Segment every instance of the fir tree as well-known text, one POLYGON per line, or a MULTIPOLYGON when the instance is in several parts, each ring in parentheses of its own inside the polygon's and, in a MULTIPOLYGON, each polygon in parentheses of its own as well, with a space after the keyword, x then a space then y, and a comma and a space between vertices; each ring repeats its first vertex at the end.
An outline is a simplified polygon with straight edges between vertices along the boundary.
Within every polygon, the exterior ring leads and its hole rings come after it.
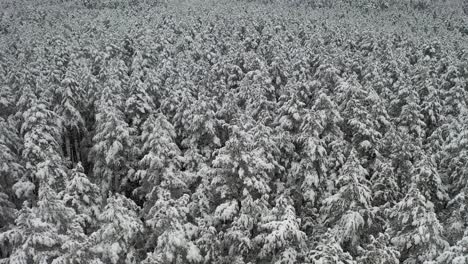
POLYGON ((14 203, 15 199, 14 200, 15 195, 12 187, 21 177, 24 172, 23 162, 20 160, 22 142, 14 128, 10 118, 9 122, 0 117, 0 161, 2 165, 0 167, 0 220, 0 230, 6 228, 15 218, 16 207, 14 203))
POLYGON ((328 236, 326 235, 318 241, 315 245, 311 246, 311 250, 307 253, 306 258, 306 263, 313 263, 336 264, 334 263, 341 264, 356 264, 356 263, 352 256, 347 252, 343 251, 340 245, 333 236, 328 236))
POLYGON ((390 239, 388 235, 380 233, 377 237, 370 236, 370 241, 363 250, 365 252, 359 257, 355 260, 359 263, 368 264, 374 263, 391 264, 397 264, 401 262, 399 260, 400 254, 395 248, 390 245, 390 239))
POLYGON ((259 227, 261 234, 254 238, 254 242, 258 243, 261 247, 258 260, 256 261, 267 261, 271 263, 297 263, 299 255, 301 256, 305 247, 306 237, 305 233, 300 230, 300 222, 298 219, 291 201, 291 200, 281 196, 276 201, 276 206, 267 214, 262 218, 259 227))
POLYGON ((79 162, 72 171, 66 181, 65 188, 60 194, 65 204, 75 210, 77 220, 85 231, 87 233, 96 228, 97 217, 100 213, 101 201, 100 191, 97 185, 93 184, 84 173, 84 169, 79 162))
POLYGON ((176 135, 173 127, 163 114, 156 114, 148 117, 142 127, 142 133, 141 137, 142 147, 141 151, 144 156, 139 162, 140 170, 136 171, 136 176, 140 182, 140 187, 133 192, 146 197, 146 199, 150 199, 153 188, 162 184, 170 191, 179 191, 185 189, 186 183, 182 174, 178 172, 180 170, 182 159, 181 152, 175 142, 176 135))
POLYGON ((155 108, 153 100, 148 93, 149 88, 147 83, 144 78, 144 74, 142 62, 143 58, 140 52, 137 52, 132 63, 130 80, 129 81, 130 90, 130 94, 128 98, 125 103, 125 114, 127 118, 129 125, 133 127, 138 127, 145 121, 148 116, 155 108))
POLYGON ((262 126, 254 127, 252 121, 247 120, 243 126, 233 126, 230 138, 225 147, 221 148, 216 158, 213 162, 214 169, 211 184, 213 188, 215 201, 215 225, 223 231, 219 236, 226 254, 220 261, 250 261, 254 247, 252 233, 255 234, 260 216, 268 212, 268 195, 272 189, 269 185, 270 174, 279 166, 268 151, 267 147, 275 147, 264 140, 269 138, 264 136, 269 130, 262 126), (260 135, 263 140, 256 140, 260 135))
POLYGON ((415 168, 414 182, 417 184, 418 188, 423 195, 436 206, 436 212, 440 210, 448 200, 448 196, 442 182, 435 165, 433 161, 428 157, 423 156, 415 165, 416 169, 415 168))
POLYGON ((17 196, 29 198, 34 202, 34 194, 37 194, 38 189, 41 178, 56 186, 63 186, 66 175, 65 168, 61 161, 60 142, 56 139, 60 139, 60 131, 57 124, 58 120, 56 114, 46 108, 45 104, 39 103, 24 113, 24 122, 21 128, 21 133, 23 136, 24 148, 22 152, 22 157, 26 162, 25 167, 27 171, 17 183, 13 187, 17 196), (45 175, 51 170, 53 176, 45 178, 45 175))
POLYGON ((143 225, 138 216, 138 207, 133 201, 120 194, 110 195, 107 201, 106 205, 98 217, 99 229, 90 235, 90 252, 104 263, 110 263, 114 264, 123 263, 127 263, 131 264, 136 263, 136 250, 132 245, 138 235, 143 231, 143 225))
POLYGON ((123 114, 111 99, 112 94, 110 89, 105 89, 100 100, 100 104, 96 118, 96 133, 93 138, 94 145, 90 153, 89 161, 94 162, 93 173, 96 180, 101 186, 101 191, 105 194, 109 191, 120 191, 125 185, 128 177, 127 173, 129 169, 126 160, 130 157, 129 148, 132 143, 131 132, 132 130, 124 120, 123 114))
POLYGON ((66 76, 61 82, 61 85, 63 90, 60 94, 60 103, 56 108, 56 112, 62 120, 64 143, 65 143, 65 156, 71 161, 76 163, 81 160, 79 146, 81 139, 81 135, 86 131, 85 122, 79 110, 84 97, 84 92, 75 79, 76 79, 73 73, 67 71, 66 76))
POLYGON ((154 250, 146 257, 146 263, 199 263, 202 259, 198 247, 190 240, 196 231, 196 227, 187 221, 189 196, 185 194, 181 197, 177 199, 172 198, 170 192, 161 188, 158 192, 158 198, 155 202, 154 206, 150 209, 146 222, 151 233, 147 242, 147 247, 154 250))
POLYGON ((10 258, 11 261, 21 263, 57 263, 66 256, 74 256, 79 259, 80 255, 76 255, 78 249, 74 244, 82 242, 85 239, 83 231, 77 220, 73 209, 66 207, 64 203, 57 194, 43 178, 39 188, 37 206, 30 207, 27 201, 19 212, 15 222, 15 227, 1 235, 7 237, 8 241, 12 244, 12 252, 10 258))
POLYGON ((353 254, 356 254, 356 249, 359 238, 365 227, 364 213, 366 213, 366 209, 370 208, 371 198, 371 192, 369 188, 369 183, 366 179, 367 172, 360 164, 358 160, 356 151, 352 150, 348 158, 341 171, 338 181, 339 190, 334 194, 324 200, 321 210, 325 223, 334 227, 334 231, 338 241, 353 254))
POLYGON ((448 245, 448 244, 442 236, 442 227, 435 213, 433 204, 424 197, 415 184, 413 184, 404 198, 394 208, 390 216, 390 230, 387 231, 392 237, 391 241, 397 247, 400 252, 400 262, 409 263, 431 261, 441 254, 448 245))

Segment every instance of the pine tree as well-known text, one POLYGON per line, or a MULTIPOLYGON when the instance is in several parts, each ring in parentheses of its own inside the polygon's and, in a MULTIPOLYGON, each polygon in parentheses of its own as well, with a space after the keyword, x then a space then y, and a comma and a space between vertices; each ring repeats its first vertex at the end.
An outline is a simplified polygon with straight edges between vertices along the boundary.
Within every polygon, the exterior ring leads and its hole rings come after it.
POLYGON ((148 83, 144 80, 143 59, 141 53, 138 51, 133 60, 131 69, 131 73, 129 83, 130 94, 128 98, 125 103, 125 114, 127 118, 128 122, 130 126, 138 128, 146 119, 155 108, 153 100, 148 93, 148 83))
POLYGON ((147 248, 155 248, 147 257, 145 261, 148 263, 199 263, 202 259, 198 248, 191 240, 197 227, 187 221, 189 196, 185 194, 181 197, 177 199, 172 198, 169 190, 159 189, 157 192, 159 197, 147 215, 149 217, 146 221, 151 234, 147 243, 147 248))
POLYGON ((289 171, 291 174, 288 179, 299 178, 299 182, 292 182, 291 188, 295 188, 299 187, 304 201, 315 205, 328 190, 336 175, 336 169, 344 163, 344 159, 341 139, 343 135, 339 126, 342 119, 338 111, 336 106, 326 94, 320 93, 311 110, 305 113, 302 122, 300 129, 301 132, 297 138, 298 143, 302 143, 302 148, 300 149, 301 159, 298 163, 292 163, 289 171))
POLYGON ((296 214, 293 206, 291 200, 283 196, 276 199, 276 205, 270 212, 270 213, 263 217, 259 227, 260 234, 254 238, 254 242, 259 244, 261 248, 257 262, 262 261, 272 263, 297 263, 299 255, 301 256, 305 247, 306 237, 305 233, 300 230, 300 222, 296 214))
POLYGON ((339 171, 340 169, 346 161, 346 152, 349 147, 349 143, 344 140, 344 134, 341 127, 344 120, 339 111, 337 104, 331 99, 334 99, 324 93, 320 93, 315 102, 313 108, 316 112, 315 116, 309 117, 304 121, 303 128, 310 127, 315 129, 320 128, 318 138, 322 139, 326 147, 327 158, 325 159, 327 172, 322 177, 324 181, 323 183, 326 187, 325 191, 328 195, 332 192, 340 172, 339 171), (317 121, 318 126, 311 126, 317 121), (312 123, 307 123, 307 121, 311 122, 312 120, 316 120, 312 123))
POLYGON ((464 235, 461 239, 456 242, 456 244, 445 250, 441 255, 437 257, 436 262, 438 264, 463 264, 468 262, 468 229, 466 229, 464 235))
POLYGON ((370 159, 377 154, 377 144, 386 128, 389 124, 387 112, 383 107, 383 103, 378 94, 372 88, 361 86, 353 75, 353 78, 338 87, 338 91, 337 99, 340 103, 340 107, 345 123, 342 129, 353 144, 357 151, 370 159))
POLYGON ((400 127, 391 127, 382 140, 380 148, 383 156, 389 157, 392 162, 392 166, 394 169, 395 178, 399 188, 402 193, 406 193, 410 185, 415 168, 415 164, 420 157, 424 152, 422 149, 421 145, 414 141, 411 135, 404 129, 400 127))
POLYGON ((119 191, 124 187, 128 179, 128 163, 126 162, 130 156, 129 149, 132 144, 132 140, 131 136, 132 130, 124 120, 123 114, 119 109, 115 102, 111 98, 113 94, 110 89, 106 89, 102 93, 100 104, 96 118, 96 133, 93 138, 94 145, 90 153, 89 161, 94 162, 93 173, 96 181, 100 183, 103 194, 107 194, 108 191, 119 191))
POLYGON ((180 172, 182 159, 180 150, 174 142, 176 135, 173 127, 162 113, 148 117, 143 126, 142 140, 143 144, 142 152, 146 153, 140 161, 140 169, 137 173, 141 183, 141 187, 137 192, 145 197, 144 214, 148 228, 146 232, 150 234, 146 243, 146 248, 151 251, 145 261, 149 263, 183 263, 200 261, 201 257, 195 244, 190 241, 190 233, 195 227, 187 221, 189 197, 187 194, 182 194, 187 188, 186 174, 180 172))
POLYGON ((38 100, 37 91, 30 86, 30 84, 26 83, 18 89, 16 100, 16 111, 15 115, 16 119, 24 121, 24 113, 36 104, 37 104, 38 100))
POLYGON ((140 187, 133 192, 150 200, 153 188, 162 184, 170 191, 181 191, 186 187, 186 183, 181 173, 179 173, 182 161, 181 152, 174 141, 176 137, 174 128, 162 113, 149 116, 143 125, 141 139, 142 146, 141 153, 144 155, 139 162, 140 169, 136 172, 136 176, 140 183, 140 187))
POLYGON ((421 104, 421 112, 424 117, 425 127, 427 131, 426 132, 427 136, 431 135, 438 126, 444 121, 444 117, 442 114, 441 89, 436 88, 434 84, 429 81, 426 81, 429 83, 425 83, 421 92, 419 93, 423 93, 423 96, 421 104))
POLYGON ((270 174, 280 167, 271 155, 276 152, 274 143, 269 141, 271 133, 267 128, 246 118, 242 124, 231 126, 231 136, 224 147, 220 149, 213 163, 214 168, 212 172, 211 185, 214 192, 214 202, 212 206, 216 208, 214 212, 214 226, 220 230, 221 247, 223 251, 218 253, 221 261, 241 261, 248 262, 252 257, 254 247, 253 240, 259 217, 268 212, 268 195, 271 190, 269 183, 271 179, 270 174))
POLYGON ((386 159, 379 155, 376 159, 374 167, 374 172, 370 180, 371 184, 372 196, 372 201, 373 205, 381 206, 387 204, 391 204, 397 201, 399 197, 399 188, 393 167, 390 160, 386 159))
POLYGON ((85 231, 87 233, 96 228, 97 217, 100 213, 101 201, 100 191, 97 185, 91 182, 84 173, 84 169, 79 162, 72 171, 65 184, 65 189, 60 194, 66 206, 73 208, 76 214, 77 220, 85 231))
POLYGON ((400 255, 398 251, 393 247, 389 245, 390 239, 388 235, 380 233, 375 239, 371 234, 369 243, 365 246, 363 254, 355 260, 359 263, 368 264, 376 263, 389 264, 400 264, 399 259, 400 255))
POLYGON ((215 106, 213 100, 205 95, 200 94, 198 99, 192 98, 189 94, 187 98, 183 98, 179 105, 176 113, 173 119, 177 135, 182 138, 181 146, 185 148, 192 148, 197 150, 201 154, 206 157, 211 157, 211 150, 217 148, 221 144, 217 129, 219 124, 215 114, 215 106))
POLYGON ((247 53, 243 67, 244 67, 246 73, 244 77, 241 81, 237 90, 237 101, 241 109, 248 113, 256 120, 261 120, 271 122, 273 118, 270 114, 272 106, 271 102, 276 98, 275 92, 275 88, 272 83, 272 81, 267 71, 265 63, 260 57, 253 53, 247 53))
POLYGON ((339 190, 334 194, 323 201, 323 206, 321 209, 325 223, 334 227, 333 231, 337 237, 338 241, 353 254, 356 254, 356 249, 359 238, 365 227, 364 213, 370 208, 371 198, 371 192, 369 188, 369 183, 366 179, 367 172, 360 164, 358 160, 356 151, 353 149, 349 155, 347 161, 343 166, 338 181, 339 190))
POLYGON ((400 261, 404 263, 414 263, 434 260, 438 256, 441 254, 448 245, 442 236, 443 229, 435 213, 433 204, 425 198, 419 190, 416 184, 412 184, 406 196, 394 208, 390 216, 390 228, 387 232, 392 236, 391 242, 397 247, 400 252, 400 261))
POLYGON ((446 213, 446 217, 443 219, 445 230, 444 234, 448 242, 452 245, 454 244, 463 237, 465 231, 468 226, 468 210, 467 212, 468 204, 468 200, 466 197, 466 192, 467 191, 463 190, 448 202, 444 211, 446 213))
POLYGON ((60 149, 60 143, 55 139, 60 138, 57 115, 47 109, 44 103, 38 103, 22 114, 24 121, 21 128, 24 142, 24 148, 21 155, 26 161, 26 172, 21 179, 13 187, 18 197, 24 197, 28 199, 23 206, 16 219, 15 226, 5 234, 12 245, 12 259, 34 262, 51 261, 62 254, 66 252, 66 248, 62 247, 62 243, 67 240, 81 239, 82 235, 81 227, 75 220, 74 210, 66 207, 55 190, 63 187, 67 173, 62 161, 60 149))
POLYGON ((420 143, 425 135, 425 131, 426 125, 424 122, 424 117, 420 104, 420 98, 417 92, 413 87, 407 87, 399 92, 400 99, 403 104, 397 122, 398 126, 402 127, 406 133, 409 133, 420 145, 420 143))
POLYGON ((11 119, 7 120, 0 117, 0 160, 1 164, 0 169, 0 230, 2 230, 12 223, 15 217, 16 208, 14 201, 14 194, 12 186, 19 180, 24 172, 24 168, 21 160, 20 159, 22 142, 14 128, 11 119))
POLYGON ((452 120, 450 124, 447 127, 448 133, 442 149, 441 159, 441 163, 444 173, 448 178, 451 194, 458 194, 462 190, 468 187, 467 183, 468 179, 467 165, 468 163, 468 131, 467 127, 468 117, 468 110, 463 110, 459 117, 452 120))
POLYGON ((62 128, 64 137, 65 149, 65 156, 71 161, 75 163, 81 160, 79 145, 82 136, 86 131, 85 122, 79 110, 82 103, 85 97, 84 92, 75 79, 78 77, 73 73, 67 70, 65 77, 61 82, 61 86, 63 87, 63 91, 59 94, 60 98, 60 103, 55 110, 61 119, 62 128))
POLYGON ((14 91, 11 87, 6 85, 2 85, 0 89, 0 117, 5 118, 11 115, 14 115, 16 109, 15 108, 15 95, 14 91))
MULTIPOLYGON (((29 208, 29 202, 24 203, 22 208, 19 212, 15 222, 15 227, 1 235, 7 237, 13 248, 9 259, 14 263, 59 263, 66 256, 74 256, 79 259, 80 255, 76 256, 76 252, 79 248, 73 245, 78 244, 84 240, 84 233, 76 219, 73 209, 66 207, 64 203, 57 194, 50 186, 43 177, 39 187, 37 206, 29 208)), ((54 177, 51 174, 46 176, 54 177)))
POLYGON ((334 109, 330 109, 334 105, 325 94, 320 94, 315 103, 313 108, 302 113, 300 118, 301 124, 298 136, 290 135, 291 140, 294 144, 292 150, 285 154, 284 160, 286 165, 290 162, 290 167, 287 171, 287 176, 285 180, 285 188, 291 190, 291 195, 298 213, 303 220, 303 228, 311 228, 313 213, 312 213, 326 191, 327 180, 329 173, 328 143, 335 140, 339 136, 340 130, 336 123, 340 118, 339 113, 334 109))
POLYGON ((356 264, 356 263, 352 256, 341 248, 340 243, 336 240, 334 236, 326 235, 318 241, 315 245, 311 246, 311 250, 307 253, 306 258, 306 263, 310 263, 337 264, 356 264))
POLYGON ((460 73, 458 69, 453 65, 449 65, 447 71, 442 78, 446 79, 442 82, 443 91, 442 89, 443 97, 442 95, 443 101, 442 114, 450 118, 458 117, 462 112, 462 111, 467 109, 468 103, 466 95, 467 95, 467 91, 464 89, 463 78, 460 78, 460 73))
POLYGON ((326 120, 321 119, 321 115, 323 112, 319 110, 315 112, 313 110, 308 113, 306 113, 301 128, 301 133, 298 139, 303 145, 303 158, 297 163, 293 163, 290 171, 292 175, 298 177, 303 184, 294 182, 293 184, 300 184, 300 190, 303 195, 303 199, 309 202, 313 205, 319 199, 321 185, 327 173, 327 153, 325 140, 321 138, 327 124, 321 123, 326 120))
POLYGON ((58 120, 56 114, 46 108, 45 103, 39 103, 24 113, 24 122, 21 128, 21 133, 23 136, 24 148, 22 152, 22 157, 26 162, 25 167, 27 171, 17 183, 13 187, 17 196, 29 198, 33 201, 39 186, 40 178, 50 170, 53 176, 46 179, 49 183, 58 186, 63 186, 66 175, 65 168, 61 161, 61 157, 60 142, 56 140, 60 138, 60 130, 57 124, 58 120))
POLYGON ((0 235, 0 241, 11 241, 12 247, 12 251, 9 257, 9 261, 12 263, 39 263, 42 261, 46 263, 48 259, 52 259, 57 256, 52 252, 57 250, 61 242, 56 229, 52 223, 48 223, 41 219, 38 213, 37 209, 31 208, 26 204, 19 212, 15 221, 16 226, 11 230, 0 235))
POLYGON ((421 193, 425 196, 427 200, 431 201, 435 206, 436 213, 444 206, 448 199, 447 193, 434 163, 430 157, 424 156, 415 164, 415 170, 414 181, 417 185, 421 193))
POLYGON ((102 212, 98 217, 99 225, 99 229, 90 235, 90 252, 104 263, 110 263, 114 264, 121 263, 126 263, 131 264, 136 263, 136 250, 132 245, 138 235, 143 231, 143 225, 138 216, 138 207, 133 201, 120 194, 115 194, 107 198, 107 202, 102 212))

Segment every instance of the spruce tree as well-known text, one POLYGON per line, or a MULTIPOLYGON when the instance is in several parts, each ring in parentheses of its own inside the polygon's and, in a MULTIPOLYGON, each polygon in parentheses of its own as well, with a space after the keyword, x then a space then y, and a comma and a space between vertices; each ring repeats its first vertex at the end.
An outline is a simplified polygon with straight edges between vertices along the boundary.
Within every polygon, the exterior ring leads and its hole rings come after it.
POLYGON ((412 184, 405 197, 394 207, 390 216, 390 229, 387 231, 392 237, 391 241, 400 252, 400 262, 409 263, 432 261, 444 251, 448 245, 442 235, 443 228, 438 219, 434 211, 434 205, 424 197, 424 196, 419 190, 416 184, 412 184))
POLYGON ((111 90, 106 88, 102 93, 98 110, 96 117, 96 132, 93 138, 94 145, 90 153, 89 160, 94 163, 93 168, 94 179, 101 185, 101 192, 106 195, 108 191, 118 191, 123 189, 128 179, 129 164, 126 161, 130 158, 129 148, 132 143, 131 132, 132 130, 125 121, 123 114, 116 103, 112 98, 113 94, 111 90))

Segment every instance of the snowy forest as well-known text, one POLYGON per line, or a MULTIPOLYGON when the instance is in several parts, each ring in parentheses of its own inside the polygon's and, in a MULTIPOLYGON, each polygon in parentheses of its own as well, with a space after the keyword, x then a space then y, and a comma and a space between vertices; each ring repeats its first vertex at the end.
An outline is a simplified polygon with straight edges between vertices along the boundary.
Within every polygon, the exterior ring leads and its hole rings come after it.
POLYGON ((289 264, 468 264, 468 85, 468 0, 169 0, 1 0, 0 5, 0 264, 289 264))

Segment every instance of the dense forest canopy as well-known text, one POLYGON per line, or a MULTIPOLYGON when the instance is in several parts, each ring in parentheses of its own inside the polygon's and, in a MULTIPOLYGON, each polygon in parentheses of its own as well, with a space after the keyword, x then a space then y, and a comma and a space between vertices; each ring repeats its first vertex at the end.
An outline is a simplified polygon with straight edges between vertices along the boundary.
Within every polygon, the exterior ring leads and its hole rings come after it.
POLYGON ((5 0, 0 3, 0 264, 192 263, 243 264, 251 263, 386 264, 468 264, 468 1, 405 0, 217 1, 91 0, 5 0))

